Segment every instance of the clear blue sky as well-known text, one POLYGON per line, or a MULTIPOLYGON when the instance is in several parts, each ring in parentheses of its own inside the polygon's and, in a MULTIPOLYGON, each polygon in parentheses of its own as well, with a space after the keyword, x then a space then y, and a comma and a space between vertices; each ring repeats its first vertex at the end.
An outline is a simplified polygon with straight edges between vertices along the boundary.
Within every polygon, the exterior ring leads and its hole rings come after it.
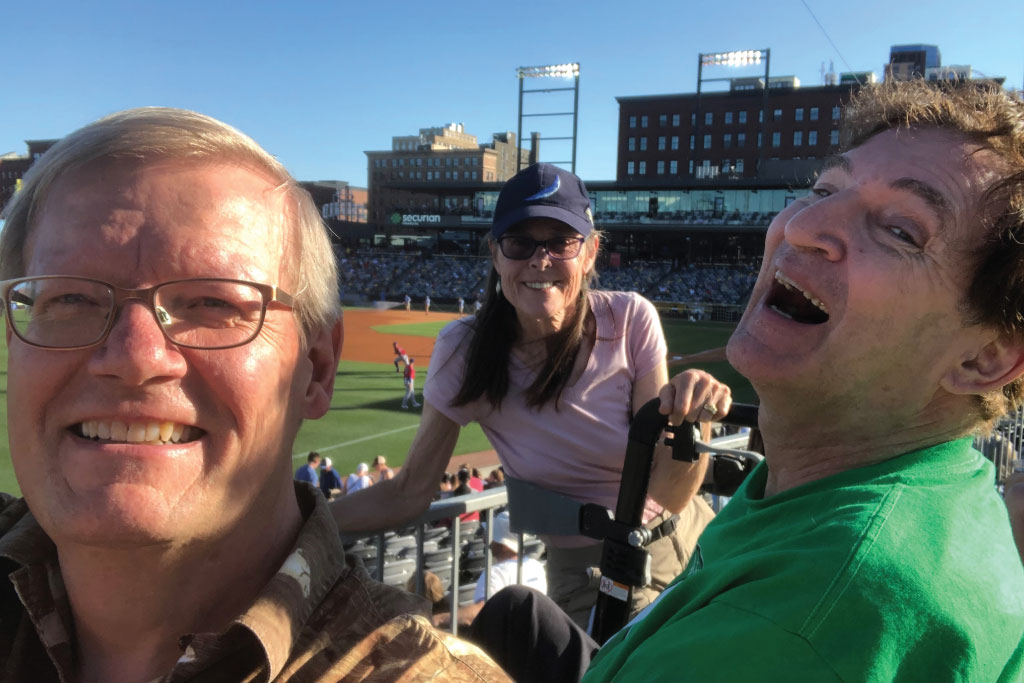
MULTIPOLYGON (((190 108, 223 119, 248 133, 279 158, 300 180, 337 179, 366 186, 366 150, 390 148, 391 135, 414 134, 419 128, 457 121, 485 141, 493 132, 516 129, 517 97, 516 67, 576 61, 581 62, 578 173, 589 181, 614 178, 617 96, 694 91, 697 53, 770 47, 773 75, 797 75, 804 85, 820 85, 820 66, 834 60, 837 72, 848 69, 800 0, 712 2, 661 1, 517 2, 294 1, 60 2, 6 2, 0 14, 6 60, 0 91, 0 152, 25 152, 24 139, 57 138, 106 113, 135 106, 162 105, 190 108)), ((1024 3, 1019 0, 932 1, 915 3, 875 0, 847 3, 806 0, 852 69, 880 71, 892 43, 937 43, 945 64, 968 64, 1019 89, 1024 83, 1024 3)), ((558 99, 535 97, 527 111, 561 109, 558 99)), ((552 119, 541 128, 547 136, 561 133, 552 119)), ((549 148, 548 159, 568 155, 549 148)))

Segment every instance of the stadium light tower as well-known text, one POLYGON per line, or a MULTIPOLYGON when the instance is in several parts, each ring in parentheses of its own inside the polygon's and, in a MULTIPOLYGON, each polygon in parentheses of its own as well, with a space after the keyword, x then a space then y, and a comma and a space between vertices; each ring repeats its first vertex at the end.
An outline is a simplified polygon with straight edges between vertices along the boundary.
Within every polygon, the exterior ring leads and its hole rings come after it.
POLYGON ((698 59, 698 66, 695 132, 695 149, 703 149, 702 138, 700 134, 701 120, 701 97, 703 82, 731 81, 731 78, 703 78, 703 67, 723 67, 740 68, 764 63, 764 79, 762 100, 761 129, 762 144, 759 149, 759 162, 763 159, 767 141, 766 129, 768 118, 768 101, 770 78, 770 49, 760 50, 746 50, 710 53, 700 53, 698 59))
POLYGON ((563 161, 551 161, 547 163, 563 164, 567 163, 571 165, 571 171, 575 173, 577 131, 578 125, 578 104, 580 63, 575 62, 562 64, 527 67, 518 67, 517 72, 519 86, 518 127, 516 153, 516 172, 522 168, 521 158, 523 117, 572 116, 572 136, 539 138, 539 140, 571 140, 571 160, 563 161), (567 112, 550 112, 523 114, 524 93, 549 93, 572 90, 574 94, 572 110, 567 112), (523 88, 527 78, 573 78, 573 86, 528 89, 523 88))

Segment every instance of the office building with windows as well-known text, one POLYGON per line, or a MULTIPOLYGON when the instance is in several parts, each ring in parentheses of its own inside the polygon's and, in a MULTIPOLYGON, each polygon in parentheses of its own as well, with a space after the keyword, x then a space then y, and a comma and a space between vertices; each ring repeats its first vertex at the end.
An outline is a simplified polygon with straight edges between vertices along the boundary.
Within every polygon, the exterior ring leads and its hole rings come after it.
POLYGON ((476 136, 466 133, 462 123, 451 123, 446 126, 420 129, 418 136, 393 136, 391 149, 384 151, 366 151, 368 162, 369 222, 383 225, 397 214, 416 215, 446 213, 471 213, 472 188, 491 183, 501 183, 516 172, 516 135, 512 132, 495 133, 489 143, 479 143, 476 136))
POLYGON ((20 185, 20 180, 35 161, 52 146, 58 141, 51 139, 49 140, 26 140, 27 154, 23 155, 12 152, 0 155, 0 209, 2 209, 13 196, 20 185))
POLYGON ((763 78, 731 79, 727 91, 619 97, 618 151, 616 177, 621 184, 643 186, 677 186, 694 181, 721 181, 747 179, 777 180, 799 178, 838 146, 838 127, 841 108, 858 86, 857 82, 803 88, 795 77, 772 77, 766 94, 763 78))

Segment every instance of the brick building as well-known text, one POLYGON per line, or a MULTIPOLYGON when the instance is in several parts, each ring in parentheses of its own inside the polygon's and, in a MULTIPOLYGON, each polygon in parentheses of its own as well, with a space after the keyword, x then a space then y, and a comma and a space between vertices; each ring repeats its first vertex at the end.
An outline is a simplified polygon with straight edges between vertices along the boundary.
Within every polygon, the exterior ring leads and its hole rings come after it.
POLYGON ((516 135, 511 132, 495 133, 489 143, 479 143, 476 136, 466 133, 463 124, 452 123, 446 126, 420 129, 418 136, 393 136, 391 150, 365 152, 368 158, 368 172, 369 222, 381 226, 387 225, 394 214, 472 213, 473 189, 504 181, 516 173, 516 135))
POLYGON ((366 223, 368 215, 367 208, 367 202, 368 192, 366 188, 352 186, 345 181, 335 181, 303 181, 299 184, 309 192, 322 217, 326 220, 336 220, 355 223, 366 223))
POLYGON ((771 78, 766 95, 763 78, 732 79, 728 91, 644 96, 617 97, 620 107, 616 180, 624 185, 679 186, 695 180, 764 179, 799 179, 837 146, 840 109, 857 86, 848 84, 802 87, 795 77, 771 78))
POLYGON ((17 188, 20 180, 34 162, 53 145, 58 141, 56 140, 27 140, 26 145, 28 151, 26 155, 19 155, 13 152, 0 156, 0 210, 4 207, 13 195, 17 188))

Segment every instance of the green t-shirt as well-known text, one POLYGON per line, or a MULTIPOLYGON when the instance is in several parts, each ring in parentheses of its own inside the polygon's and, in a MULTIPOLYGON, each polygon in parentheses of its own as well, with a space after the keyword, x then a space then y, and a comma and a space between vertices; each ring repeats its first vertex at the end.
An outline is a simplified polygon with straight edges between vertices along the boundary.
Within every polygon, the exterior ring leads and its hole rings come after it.
POLYGON ((994 489, 993 466, 962 439, 903 455, 879 464, 845 472, 764 498, 767 469, 762 462, 704 532, 688 567, 655 602, 600 650, 583 683, 603 681, 852 681, 1019 681, 1024 679, 1024 572, 1011 536, 1006 509, 994 489))

